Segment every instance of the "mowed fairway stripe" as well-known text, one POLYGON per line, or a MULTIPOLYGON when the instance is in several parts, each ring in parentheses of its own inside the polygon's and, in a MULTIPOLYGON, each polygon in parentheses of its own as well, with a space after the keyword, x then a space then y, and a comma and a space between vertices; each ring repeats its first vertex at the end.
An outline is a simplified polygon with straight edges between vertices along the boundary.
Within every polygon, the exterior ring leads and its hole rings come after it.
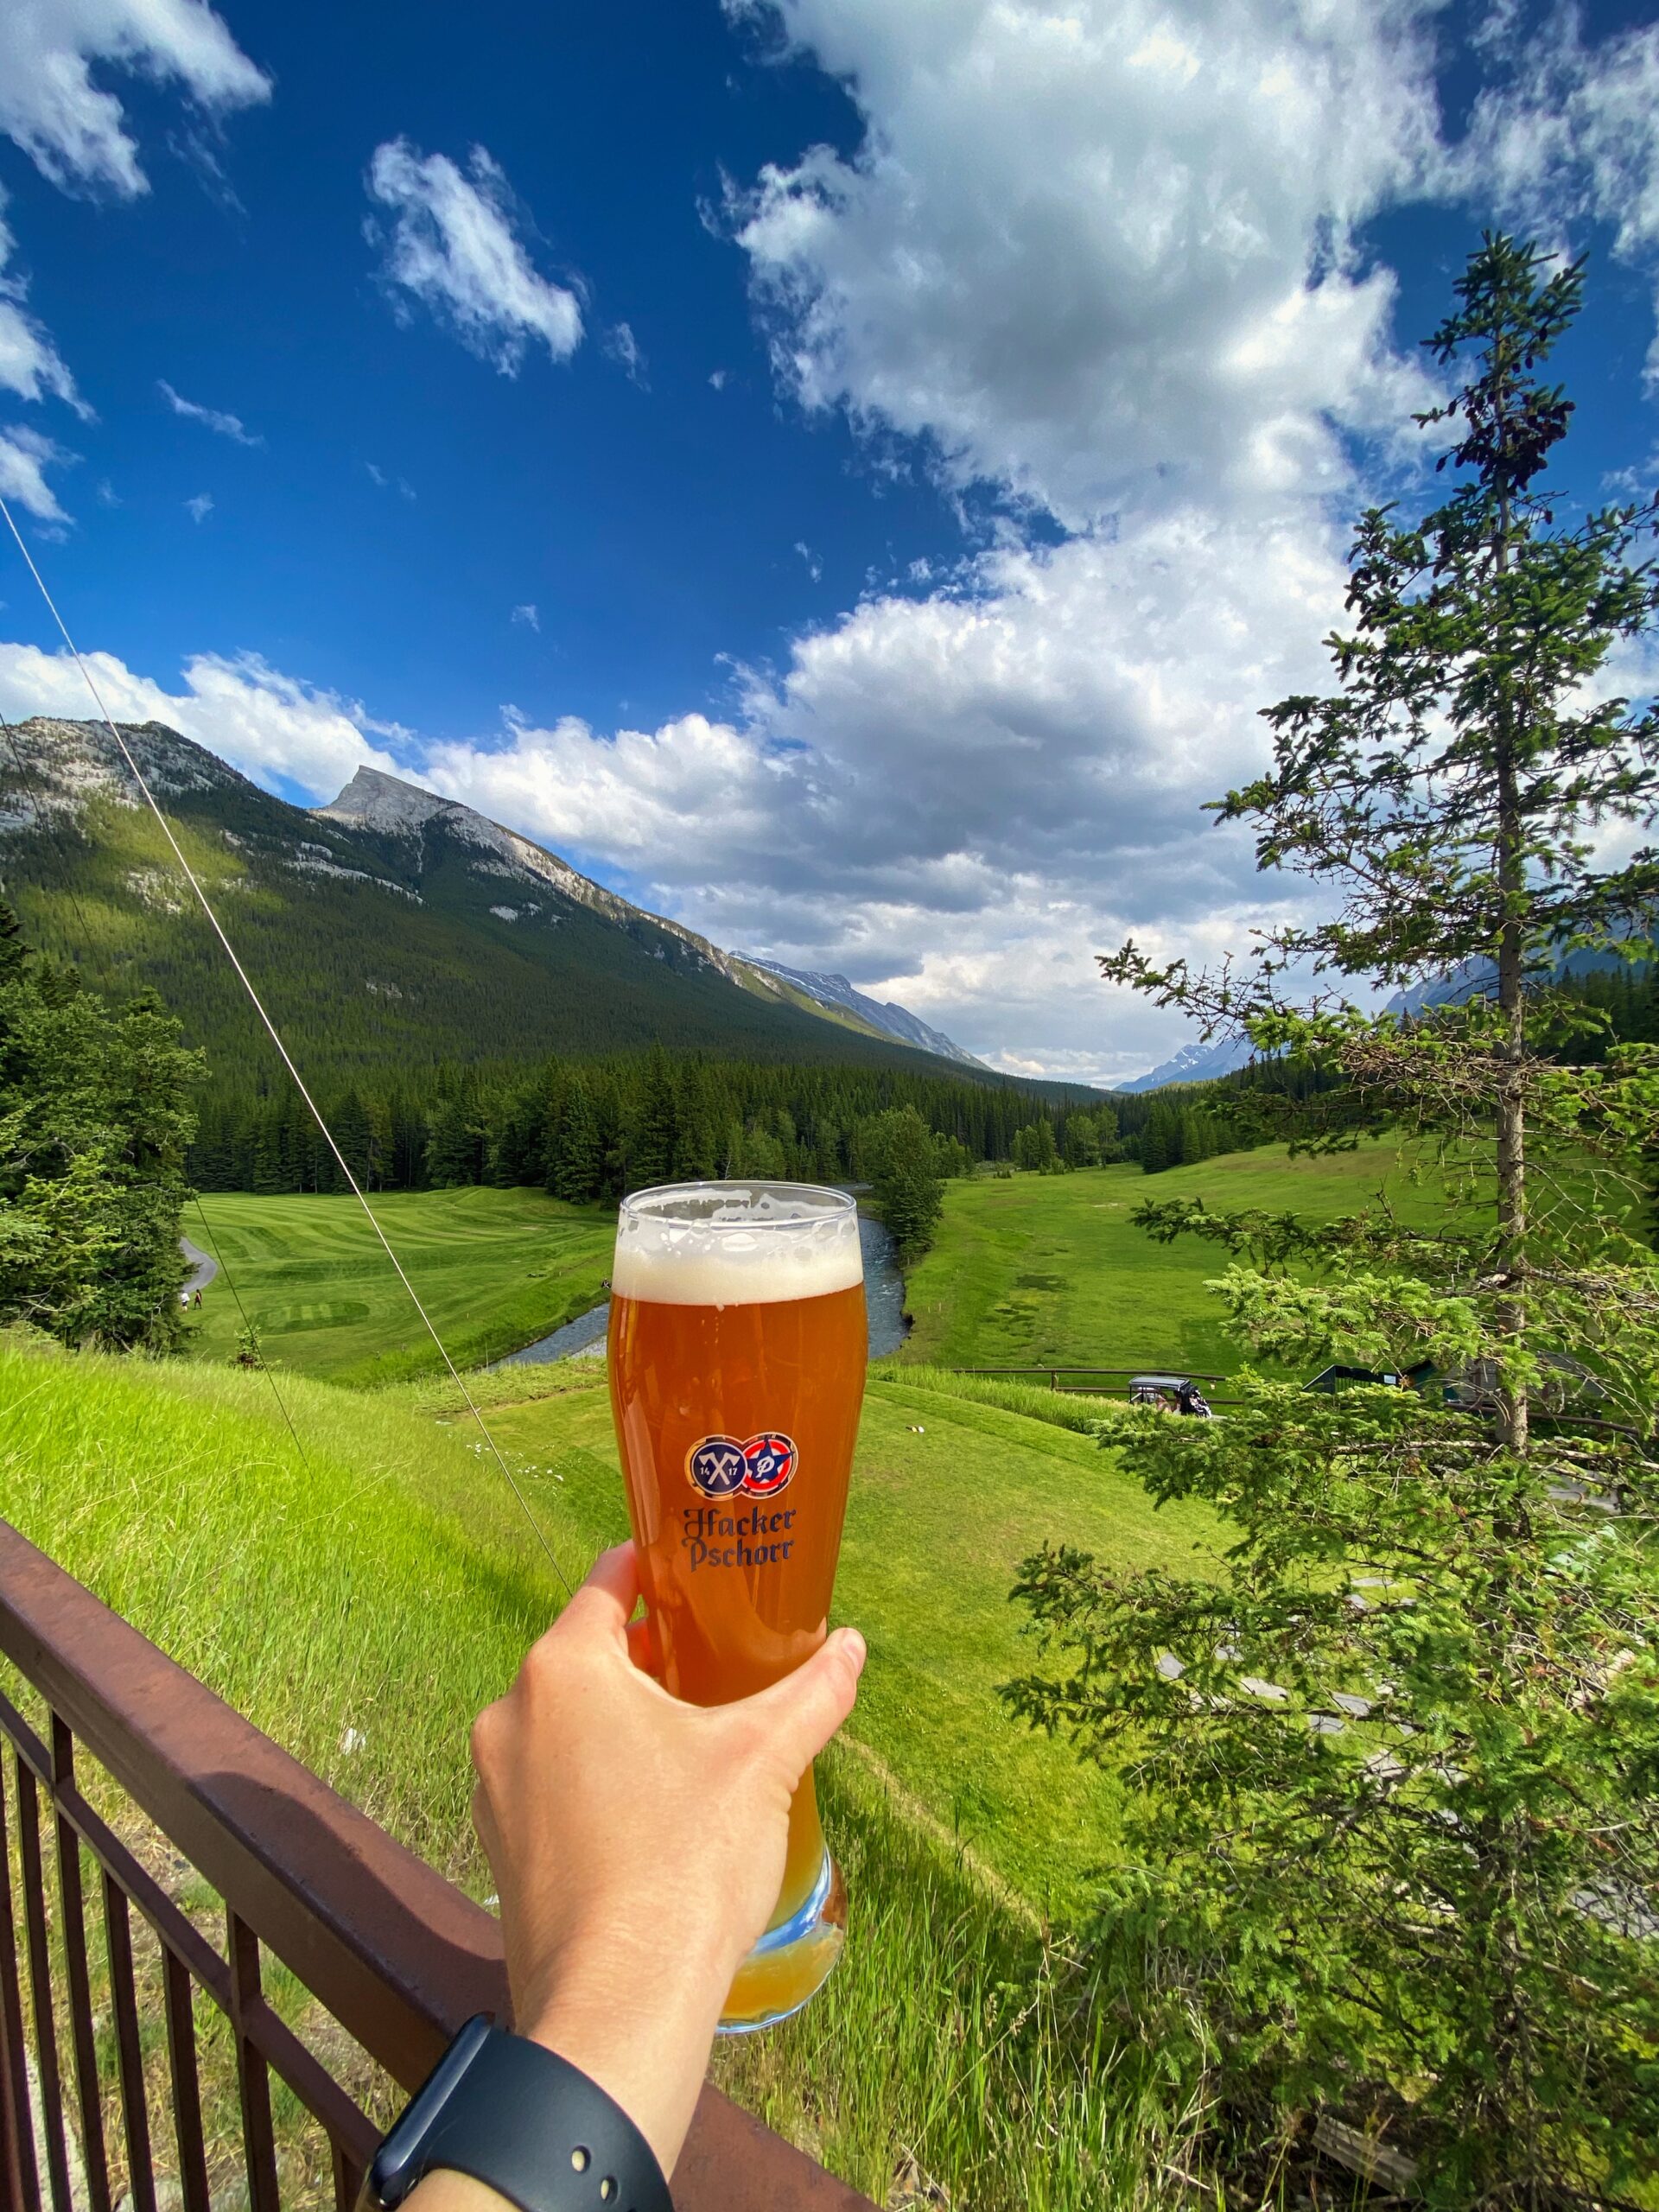
POLYGON ((1231 1154, 1148 1177, 1133 1163, 1047 1177, 1027 1173, 948 1183, 938 1241, 909 1278, 906 1302, 916 1325, 899 1357, 941 1365, 1174 1366, 1230 1373, 1244 1355, 1224 1331, 1220 1306, 1205 1285, 1228 1264, 1221 1249, 1189 1238, 1160 1245, 1131 1223, 1132 1211, 1145 1201, 1200 1197, 1217 1210, 1258 1208, 1325 1218, 1357 1210, 1384 1184, 1402 1220, 1428 1220, 1444 1209, 1433 1185, 1410 1183, 1399 1170, 1394 1144, 1366 1140, 1353 1153, 1291 1161, 1283 1145, 1231 1154))
MULTIPOLYGON (((1022 1614, 1007 1601, 1020 1559, 1046 1539, 1068 1541, 1123 1564, 1201 1572, 1219 1549, 1215 1519, 1196 1506, 1155 1509, 1141 1489, 1094 1440, 1021 1416, 885 1381, 873 1381, 866 1398, 836 1599, 836 1618, 857 1624, 872 1648, 851 1731, 945 1828, 957 1834, 1034 1906, 1064 1911, 1081 1903, 1087 1869, 1109 1850, 1119 1787, 1110 1777, 1078 1764, 1067 1746, 1017 1726, 996 1696, 996 1686, 1031 1664, 1034 1648, 1018 1633, 1022 1614)), ((607 1394, 599 1390, 495 1410, 491 1423, 506 1447, 543 1473, 594 1548, 626 1535, 627 1522, 607 1394)))
MULTIPOLYGON (((438 1357, 356 1202, 350 1195, 259 1197, 215 1193, 202 1199, 207 1226, 193 1208, 193 1234, 224 1263, 269 1358, 321 1380, 378 1381, 435 1370, 438 1357), (331 1299, 329 1289, 346 1283, 351 1295, 331 1299)), ((458 1363, 478 1363, 530 1343, 600 1300, 613 1246, 614 1217, 603 1209, 566 1206, 534 1190, 468 1187, 430 1192, 379 1194, 372 1202, 419 1294, 458 1363)), ((209 1290, 200 1316, 192 1315, 195 1351, 209 1359, 228 1359, 235 1351, 240 1318, 227 1281, 209 1290)))

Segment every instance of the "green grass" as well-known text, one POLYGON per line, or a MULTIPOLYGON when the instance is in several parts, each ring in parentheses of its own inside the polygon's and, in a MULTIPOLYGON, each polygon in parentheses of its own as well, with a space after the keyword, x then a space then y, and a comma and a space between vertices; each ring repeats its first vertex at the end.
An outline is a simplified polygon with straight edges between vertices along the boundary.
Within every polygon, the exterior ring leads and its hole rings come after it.
POLYGON ((1427 1211, 1433 1198, 1399 1173, 1393 1144, 1365 1141, 1354 1154, 1290 1160, 1283 1146, 1232 1154, 1149 1177, 1130 1164, 1049 1177, 984 1178, 946 1184, 944 1214, 934 1247, 909 1277, 907 1305, 916 1324, 900 1357, 939 1366, 1103 1364, 1231 1372, 1243 1360, 1205 1280, 1224 1271, 1224 1255, 1192 1239, 1160 1246, 1130 1223, 1132 1210, 1146 1200, 1201 1195, 1217 1208, 1260 1207, 1324 1217, 1357 1209, 1385 1182, 1405 1218, 1427 1211))
MULTIPOLYGON (((362 1383, 440 1370, 439 1357, 356 1200, 348 1196, 260 1197, 209 1195, 186 1211, 186 1234, 222 1262, 221 1274, 206 1289, 201 1313, 192 1313, 193 1348, 209 1359, 227 1360, 236 1350, 239 1299, 268 1357, 284 1368, 320 1379, 362 1383)), ((603 1209, 569 1206, 529 1189, 464 1188, 416 1194, 380 1194, 372 1200, 389 1240, 458 1366, 476 1365, 523 1346, 599 1302, 611 1262, 615 1216, 603 1209)))
MULTIPOLYGON (((1063 1957, 1007 1883, 1039 1901, 1059 1885, 1043 1843, 1074 1876, 1104 1832, 1109 1785, 1001 1717, 992 1687, 1017 1656, 1007 1585, 1019 1551, 1052 1525, 1147 1556, 1185 1556, 1197 1527, 1157 1516, 1088 1440, 990 1406, 882 1380, 871 1389, 842 1581, 842 1611, 866 1626, 873 1654, 852 1740, 824 1763, 825 1815, 854 1893, 849 1954, 823 1996, 788 2031, 721 2054, 718 2073, 734 2092, 880 2201, 900 2172, 918 2172, 983 2212, 1068 2212, 1145 2202, 1147 2160, 1161 2129, 1147 2053, 1094 2050, 1063 1957), (975 1852, 1003 1878, 983 1879, 975 1852)), ((425 1857, 480 1895, 490 1879, 469 1833, 467 1727, 558 1604, 556 1589, 474 1428, 431 1383, 356 1394, 290 1375, 280 1382, 305 1454, 298 1457, 262 1375, 222 1368, 44 1353, 0 1338, 0 1511, 262 1726, 425 1857)), ((601 1372, 523 1379, 539 1396, 496 1408, 492 1423, 572 1577, 623 1524, 601 1372)), ((327 2177, 296 2169, 293 2202, 315 2201, 327 2177)), ((273 1979, 280 2004, 304 2010, 304 1993, 273 1979)), ((226 2170, 234 2148, 234 2107, 222 2106, 226 2170)))
POLYGON ((907 1361, 899 1354, 872 1365, 871 1381, 895 1382, 1001 1409, 1084 1435, 1095 1435, 1100 1423, 1122 1414, 1125 1399, 1070 1388, 1057 1390, 1046 1380, 978 1373, 907 1361))
MULTIPOLYGON (((1117 1560, 1181 1569, 1215 1552, 1218 1529, 1205 1510, 1187 1505, 1159 1510, 1092 1438, 891 1374, 871 1377, 861 1423, 836 1598, 836 1618, 858 1624, 872 1653, 849 1735, 927 1825, 959 1842, 1039 1914, 1070 1915, 1084 1900, 1089 1869, 1111 1851, 1119 1796, 1114 1778, 1077 1762, 1065 1745, 1018 1730, 1004 1714, 995 1687, 1029 1663, 1017 1611, 1007 1601, 1020 1560, 1046 1538, 1064 1539, 1117 1560)), ((558 1486, 565 1506, 594 1545, 618 1540, 628 1532, 607 1394, 597 1389, 496 1409, 489 1424, 514 1459, 558 1486)))

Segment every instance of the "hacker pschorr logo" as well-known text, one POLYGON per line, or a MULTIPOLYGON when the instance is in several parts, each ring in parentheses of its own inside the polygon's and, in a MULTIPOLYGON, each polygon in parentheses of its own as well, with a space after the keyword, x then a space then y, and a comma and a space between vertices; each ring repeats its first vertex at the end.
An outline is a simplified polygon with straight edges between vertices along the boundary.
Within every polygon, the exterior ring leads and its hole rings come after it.
POLYGON ((690 1447, 686 1458, 687 1476, 694 1488, 704 1497, 726 1498, 741 1492, 760 1497, 772 1496, 787 1486, 796 1472, 798 1456, 793 1440, 780 1433, 764 1432, 742 1440, 722 1435, 706 1437, 690 1447))

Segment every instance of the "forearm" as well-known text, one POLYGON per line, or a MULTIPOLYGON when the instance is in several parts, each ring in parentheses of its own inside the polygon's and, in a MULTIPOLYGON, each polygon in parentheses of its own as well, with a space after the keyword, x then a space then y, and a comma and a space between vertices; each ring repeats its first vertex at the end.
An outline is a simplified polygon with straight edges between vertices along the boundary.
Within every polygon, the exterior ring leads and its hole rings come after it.
MULTIPOLYGON (((671 2177, 702 2089, 721 2003, 728 1974, 675 1971, 683 1964, 672 1957, 632 1955, 628 1948, 617 1943, 588 1956, 568 1955, 559 1961, 556 1987, 518 2032, 556 2052, 597 2084, 634 2122, 649 2144, 665 2177, 671 2177)), ((414 2212, 499 2212, 504 2200, 481 2183, 446 2170, 435 2170, 407 2200, 414 2212)))

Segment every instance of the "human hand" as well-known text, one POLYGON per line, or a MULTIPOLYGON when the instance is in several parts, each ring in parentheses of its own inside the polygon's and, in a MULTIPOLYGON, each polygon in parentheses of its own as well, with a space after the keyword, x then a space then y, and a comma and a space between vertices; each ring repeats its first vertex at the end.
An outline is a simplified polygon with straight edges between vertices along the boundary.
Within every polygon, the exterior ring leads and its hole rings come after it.
POLYGON ((511 1691, 480 1715, 473 1732, 475 1823, 496 1878, 516 2028, 575 2063, 619 2102, 647 2137, 665 2174, 671 2173, 697 2100, 718 2017, 737 1966, 771 1918, 783 1880, 790 1801, 809 1764, 851 1711, 866 1648, 855 1630, 839 1629, 797 1670, 765 1691, 728 1705, 704 1708, 675 1700, 643 1670, 645 1622, 627 1625, 639 1592, 636 1556, 631 1542, 603 1554, 554 1624, 531 1650, 511 1691))

